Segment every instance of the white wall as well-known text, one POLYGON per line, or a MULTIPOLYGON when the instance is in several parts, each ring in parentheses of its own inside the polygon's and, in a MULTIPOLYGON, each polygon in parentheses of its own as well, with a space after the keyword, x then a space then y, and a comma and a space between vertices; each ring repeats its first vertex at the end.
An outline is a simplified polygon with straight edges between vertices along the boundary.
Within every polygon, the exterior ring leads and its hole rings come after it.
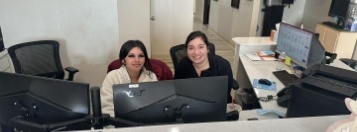
MULTIPOLYGON (((147 49, 149 56, 151 56, 151 49, 150 28, 150 0, 118 0, 118 13, 119 23, 118 21, 119 27, 119 44, 120 46, 125 42, 128 40, 135 39, 141 40, 145 45, 147 49)), ((117 51, 118 55, 120 47, 117 51)))
POLYGON ((75 77, 75 81, 80 82, 86 82, 96 86, 100 86, 106 74, 107 66, 109 62, 115 59, 118 54, 119 40, 117 6, 117 0, 111 0, 100 1, 94 0, 33 0, 29 1, 11 0, 0 0, 0 24, 2 28, 5 43, 6 47, 19 43, 29 41, 47 39, 52 39, 57 40, 61 43, 60 50, 62 63, 64 67, 71 66, 78 68, 80 70, 75 77))
MULTIPOLYGON (((210 17, 209 27, 215 31, 224 39, 232 44, 234 44, 230 38, 237 37, 259 36, 261 35, 264 12, 260 10, 264 8, 263 1, 252 1, 244 0, 240 1, 240 5, 239 9, 232 8, 230 5, 231 0, 220 0, 217 2, 211 0, 210 17), (256 25, 260 26, 258 32, 256 32, 256 25)), ((289 9, 287 6, 284 10, 283 20, 291 24, 299 26, 301 25, 303 20, 304 10, 306 0, 296 0, 292 6, 291 4, 289 9)))
POLYGON ((304 11, 306 0, 295 0, 294 3, 295 4, 290 5, 290 9, 287 5, 284 9, 284 12, 282 20, 287 23, 300 27, 301 23, 302 24, 304 13, 304 11))
POLYGON ((232 40, 233 37, 244 37, 249 36, 253 7, 253 2, 255 1, 242 0, 240 1, 240 5, 239 9, 232 8, 231 5, 231 0, 219 0, 217 1, 211 1, 210 11, 209 22, 209 27, 219 34, 223 39, 232 44, 235 44, 232 40))
POLYGON ((170 58, 170 54, 169 52, 171 47, 184 42, 187 36, 193 29, 193 21, 194 5, 195 1, 191 0, 156 0, 151 3, 152 10, 151 11, 151 15, 155 16, 155 21, 152 21, 151 26, 152 54, 153 58, 170 58))
POLYGON ((304 28, 306 29, 314 32, 315 31, 315 27, 317 23, 325 21, 331 21, 333 20, 331 16, 330 18, 328 15, 329 7, 330 9, 331 0, 306 0, 305 9, 303 20, 304 28))
POLYGON ((262 32, 262 29, 264 28, 262 28, 264 16, 264 12, 263 12, 260 10, 264 8, 263 0, 260 0, 260 3, 259 12, 257 26, 258 24, 258 30, 256 34, 256 36, 261 36, 262 32))
POLYGON ((196 1, 195 4, 195 17, 201 21, 203 21, 204 6, 204 1, 206 0, 194 0, 196 1))

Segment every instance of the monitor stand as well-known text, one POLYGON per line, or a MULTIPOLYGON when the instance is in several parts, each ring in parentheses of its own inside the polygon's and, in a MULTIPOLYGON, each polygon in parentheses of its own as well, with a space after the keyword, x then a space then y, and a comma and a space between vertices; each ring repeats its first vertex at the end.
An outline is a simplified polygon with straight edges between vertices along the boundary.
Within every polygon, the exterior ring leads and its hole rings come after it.
MULTIPOLYGON (((29 121, 28 121, 22 116, 18 116, 13 118, 12 121, 13 122, 17 125, 15 126, 26 131, 28 130, 31 131, 39 131, 37 132, 44 131, 58 131, 65 130, 69 128, 75 128, 79 126, 86 126, 85 129, 89 129, 91 126, 92 116, 88 115, 88 116, 81 118, 70 120, 68 121, 51 124, 40 124, 29 121)), ((84 128, 80 128, 79 129, 75 129, 75 130, 79 130, 84 128)))
POLYGON ((169 120, 173 122, 174 123, 184 123, 184 121, 182 117, 184 115, 189 112, 190 108, 190 106, 188 105, 182 105, 181 108, 177 109, 179 108, 172 109, 174 108, 169 107, 165 107, 164 110, 164 111, 166 114, 169 120))
POLYGON ((15 128, 19 128, 28 131, 26 130, 33 131, 55 131, 66 130, 69 128, 76 128, 75 130, 86 128, 90 128, 93 117, 90 115, 88 115, 84 117, 66 121, 56 123, 48 124, 41 124, 30 121, 32 120, 36 120, 36 111, 32 111, 24 105, 21 104, 21 102, 15 102, 15 105, 21 110, 20 114, 12 118, 11 121, 15 124, 15 128))
MULTIPOLYGON (((158 123, 161 124, 173 124, 184 123, 184 121, 182 117, 187 113, 188 113, 190 108, 189 105, 182 105, 181 108, 175 108, 169 107, 169 106, 164 108, 164 112, 166 113, 168 121, 166 122, 158 123)), ((121 127, 138 126, 153 125, 157 125, 157 123, 153 124, 137 122, 132 121, 116 117, 116 118, 111 117, 107 114, 103 114, 103 125, 101 126, 113 125, 117 127, 121 127)))

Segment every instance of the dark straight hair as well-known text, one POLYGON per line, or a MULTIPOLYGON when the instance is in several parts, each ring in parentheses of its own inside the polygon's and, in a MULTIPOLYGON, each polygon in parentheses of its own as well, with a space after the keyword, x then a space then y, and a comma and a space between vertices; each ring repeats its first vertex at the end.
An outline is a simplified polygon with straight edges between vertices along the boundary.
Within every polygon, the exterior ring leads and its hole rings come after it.
POLYGON ((208 40, 206 36, 203 32, 199 31, 194 31, 190 33, 186 39, 185 44, 186 49, 187 47, 189 42, 196 38, 200 37, 204 42, 208 48, 209 41, 208 43, 208 40))
POLYGON ((144 52, 145 60, 144 67, 148 70, 152 72, 152 67, 150 61, 148 57, 147 51, 145 45, 139 40, 129 40, 125 42, 122 46, 120 50, 119 57, 120 62, 122 62, 128 54, 132 48, 137 47, 142 50, 143 54, 144 52))

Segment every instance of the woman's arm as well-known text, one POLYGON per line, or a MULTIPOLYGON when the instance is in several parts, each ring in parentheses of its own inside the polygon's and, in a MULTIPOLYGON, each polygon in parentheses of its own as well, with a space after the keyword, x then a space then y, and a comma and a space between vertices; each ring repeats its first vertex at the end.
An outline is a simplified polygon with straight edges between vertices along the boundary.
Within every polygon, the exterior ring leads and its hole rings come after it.
POLYGON ((223 61, 219 64, 221 65, 219 70, 221 75, 225 75, 228 76, 228 88, 233 88, 233 76, 231 67, 229 62, 223 58, 222 57, 223 61))
POLYGON ((115 117, 114 112, 113 95, 112 86, 114 83, 114 77, 112 73, 110 73, 112 72, 108 73, 103 82, 101 89, 100 88, 101 102, 102 112, 106 114, 108 114, 112 117, 115 117))

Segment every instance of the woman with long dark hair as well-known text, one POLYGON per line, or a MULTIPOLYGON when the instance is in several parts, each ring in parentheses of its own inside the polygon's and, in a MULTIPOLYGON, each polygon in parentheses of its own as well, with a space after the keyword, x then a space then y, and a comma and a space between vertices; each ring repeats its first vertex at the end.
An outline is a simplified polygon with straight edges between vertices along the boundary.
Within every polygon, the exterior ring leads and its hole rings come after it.
POLYGON ((141 41, 137 40, 129 40, 122 45, 119 55, 119 59, 123 65, 118 69, 110 71, 106 76, 103 82, 101 89, 100 88, 101 98, 102 112, 105 113, 110 114, 110 116, 114 117, 114 112, 113 95, 112 86, 115 84, 119 84, 134 83, 143 82, 158 81, 157 76, 150 70, 152 70, 151 66, 145 46, 141 41))

